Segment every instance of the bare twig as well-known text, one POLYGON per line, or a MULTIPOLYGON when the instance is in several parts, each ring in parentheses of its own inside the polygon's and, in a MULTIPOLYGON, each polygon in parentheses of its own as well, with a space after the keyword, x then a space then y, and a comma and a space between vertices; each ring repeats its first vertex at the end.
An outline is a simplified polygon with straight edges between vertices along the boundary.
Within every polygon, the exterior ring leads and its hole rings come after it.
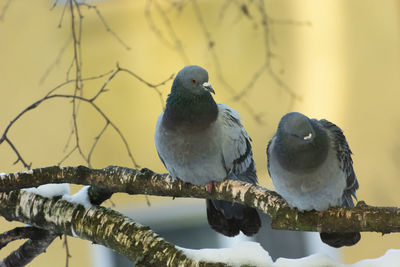
POLYGON ((274 20, 270 19, 267 13, 264 0, 258 0, 258 9, 261 16, 261 22, 262 30, 264 38, 264 44, 265 56, 264 63, 260 69, 253 74, 253 76, 247 86, 240 90, 241 91, 232 98, 236 101, 242 101, 244 96, 250 93, 254 86, 257 81, 260 77, 262 72, 267 72, 268 74, 280 88, 284 90, 284 92, 288 94, 290 98, 290 108, 295 101, 299 101, 301 100, 300 96, 293 91, 279 76, 275 71, 272 64, 272 59, 274 55, 272 51, 271 40, 270 25, 272 22, 276 23, 280 20, 274 20))
POLYGON ((26 241, 23 245, 9 255, 4 260, 0 261, 0 267, 21 267, 25 266, 35 258, 42 253, 46 251, 47 248, 53 241, 58 235, 46 230, 38 229, 36 228, 37 231, 40 232, 40 237, 26 241))
POLYGON ((4 21, 4 18, 7 11, 12 1, 13 0, 6 0, 5 4, 4 5, 0 11, 0 21, 4 21))
POLYGON ((225 0, 220 9, 219 18, 218 18, 220 22, 225 18, 225 15, 229 9, 229 8, 233 3, 238 4, 236 0, 225 0))
POLYGON ((80 145, 79 135, 77 123, 77 114, 79 109, 80 103, 75 100, 77 100, 78 92, 81 97, 83 93, 83 86, 81 72, 82 67, 81 54, 81 43, 82 21, 82 17, 78 3, 74 0, 69 0, 69 7, 71 19, 71 28, 73 43, 73 59, 72 64, 75 69, 75 75, 74 79, 75 83, 74 93, 74 97, 72 100, 72 111, 73 131, 75 139, 77 150, 83 159, 86 159, 82 149, 80 145), (76 25, 75 18, 76 17, 75 12, 77 12, 79 20, 78 21, 78 26, 76 25))
POLYGON ((126 44, 117 34, 117 33, 110 28, 104 17, 100 11, 97 7, 98 6, 88 4, 86 3, 81 3, 79 4, 86 7, 89 9, 94 9, 97 15, 104 26, 107 32, 108 32, 123 46, 126 50, 130 50, 132 48, 126 44))
POLYGON ((160 42, 171 48, 172 48, 178 52, 184 64, 188 65, 190 61, 181 41, 178 37, 174 29, 169 18, 166 13, 158 2, 157 0, 147 0, 145 12, 146 18, 149 24, 150 28, 154 33, 160 42), (153 4, 160 15, 169 34, 172 39, 172 44, 165 38, 162 32, 156 25, 154 21, 152 16, 151 7, 153 4))
POLYGON ((107 128, 110 124, 111 123, 107 121, 105 125, 98 135, 94 138, 95 140, 91 147, 90 151, 89 151, 87 159, 88 163, 88 166, 91 167, 91 158, 94 150, 96 146, 102 135, 103 135, 107 128))
MULTIPOLYGON (((59 28, 63 27, 62 26, 62 24, 65 14, 66 10, 68 9, 68 6, 69 5, 65 4, 62 10, 61 16, 60 17, 59 22, 57 26, 59 28)), ((52 10, 56 5, 52 5, 54 6, 50 9, 52 10)), ((57 2, 56 0, 55 2, 57 2)))
MULTIPOLYGON (((17 160, 15 163, 21 162, 25 168, 30 169, 32 164, 33 163, 28 164, 24 158, 23 158, 18 150, 12 142, 8 136, 8 133, 12 126, 24 115, 29 111, 34 109, 42 103, 42 102, 47 100, 49 96, 61 88, 71 83, 76 82, 73 80, 69 80, 65 82, 60 84, 52 89, 49 92, 48 91, 44 97, 36 101, 32 104, 24 109, 13 119, 10 122, 6 127, 0 138, 0 145, 5 141, 6 141, 17 156, 17 160)), ((99 75, 83 78, 82 81, 88 81, 93 80, 100 79, 107 75, 111 73, 113 71, 110 71, 99 75)))
POLYGON ((68 267, 69 265, 69 259, 72 257, 70 253, 68 244, 67 235, 64 234, 64 238, 63 247, 65 248, 66 252, 66 261, 65 266, 68 267))
MULTIPOLYGON (((222 83, 225 89, 229 91, 232 95, 236 95, 236 90, 227 81, 223 73, 220 61, 218 56, 215 50, 215 42, 212 38, 211 34, 206 25, 205 21, 198 5, 197 0, 193 0, 192 2, 195 13, 203 33, 207 41, 208 46, 210 54, 215 66, 218 80, 222 83)), ((257 123, 263 124, 262 115, 258 114, 254 111, 253 106, 245 99, 241 99, 241 104, 257 123)))
MULTIPOLYGON (((8 133, 11 127, 24 115, 29 111, 34 109, 44 102, 54 98, 68 98, 77 101, 83 101, 90 104, 105 120, 106 125, 111 127, 118 134, 124 145, 134 167, 138 167, 138 166, 129 147, 128 142, 125 137, 119 129, 101 109, 101 108, 94 104, 94 101, 97 100, 98 96, 106 91, 106 87, 111 80, 115 79, 116 75, 121 72, 125 72, 155 91, 163 104, 162 92, 159 90, 159 86, 163 86, 168 82, 173 79, 173 75, 159 83, 155 84, 148 82, 135 73, 128 69, 122 68, 118 64, 116 70, 112 70, 102 74, 85 78, 81 78, 81 82, 100 79, 108 75, 110 75, 93 97, 89 98, 85 98, 76 95, 60 94, 55 94, 56 91, 65 86, 72 83, 76 83, 75 79, 68 80, 52 89, 42 98, 36 101, 18 114, 7 126, 0 138, 0 145, 5 141, 9 144, 17 156, 17 162, 21 162, 25 168, 29 168, 32 166, 26 162, 14 145, 8 137, 8 133)), ((99 140, 103 135, 103 129, 95 139, 88 154, 87 155, 80 149, 79 142, 77 142, 75 130, 78 127, 76 123, 71 132, 71 136, 75 136, 75 140, 76 142, 73 148, 63 157, 59 163, 60 164, 70 157, 75 152, 80 150, 80 154, 87 164, 91 166, 91 160, 92 154, 99 140)))
POLYGON ((110 76, 100 88, 98 91, 91 99, 92 102, 96 100, 99 95, 103 93, 107 90, 106 87, 109 83, 118 73, 120 71, 118 66, 117 65, 117 69, 112 71, 111 75, 110 76))
POLYGON ((77 149, 76 145, 75 147, 73 147, 71 151, 64 155, 64 156, 57 164, 58 166, 62 166, 60 165, 64 163, 63 162, 67 160, 77 149))
POLYGON ((19 162, 21 162, 25 168, 30 169, 32 164, 33 163, 29 163, 29 164, 25 162, 25 161, 22 157, 19 152, 11 141, 6 137, 4 139, 9 145, 15 153, 17 155, 17 159, 14 163, 14 165, 18 163, 19 162))
POLYGON ((58 4, 59 0, 54 0, 52 6, 51 4, 50 10, 53 10, 58 4))
POLYGON ((312 22, 307 20, 300 20, 282 19, 275 19, 268 16, 269 18, 269 24, 279 25, 284 26, 312 26, 312 22))
POLYGON ((48 67, 42 76, 39 81, 39 85, 43 84, 46 79, 53 69, 60 63, 61 59, 68 47, 72 40, 70 36, 63 45, 60 50, 56 58, 53 63, 49 66, 48 67))
POLYGON ((117 66, 119 71, 125 72, 129 74, 135 78, 149 87, 155 90, 155 91, 159 97, 160 102, 163 109, 164 109, 164 100, 161 91, 157 88, 164 85, 168 82, 173 79, 174 75, 175 74, 171 74, 171 76, 163 81, 157 84, 153 84, 148 82, 133 72, 129 70, 124 68, 119 68, 121 67, 117 66))

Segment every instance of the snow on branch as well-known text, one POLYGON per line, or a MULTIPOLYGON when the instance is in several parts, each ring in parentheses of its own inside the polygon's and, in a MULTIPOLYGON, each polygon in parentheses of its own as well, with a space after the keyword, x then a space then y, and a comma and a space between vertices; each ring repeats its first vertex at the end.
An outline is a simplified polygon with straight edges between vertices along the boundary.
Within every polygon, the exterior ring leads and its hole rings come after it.
MULTIPOLYGON (((135 262, 137 266, 148 266, 150 263, 155 266, 228 266, 222 263, 204 263, 186 256, 182 250, 167 242, 147 227, 139 224, 117 212, 100 206, 93 206, 86 208, 82 205, 72 203, 64 200, 59 197, 48 198, 23 190, 18 190, 5 193, 0 193, 0 214, 8 220, 15 220, 30 224, 36 227, 46 229, 50 233, 47 241, 51 242, 57 235, 64 234, 88 240, 111 248, 135 262)), ((0 266, 8 266, 4 265, 0 261, 0 266)))
POLYGON ((212 192, 208 192, 207 186, 197 186, 174 179, 167 174, 159 174, 147 169, 138 170, 122 167, 112 166, 102 169, 91 169, 83 166, 73 167, 64 167, 55 166, 14 173, 0 175, 0 191, 5 192, 28 187, 33 187, 48 183, 67 183, 91 185, 105 189, 112 193, 123 192, 130 194, 139 194, 178 197, 187 197, 229 200, 246 204, 272 217, 272 228, 279 229, 326 232, 343 232, 366 231, 388 233, 400 231, 400 209, 396 207, 380 207, 368 206, 362 201, 354 208, 332 208, 322 213, 316 211, 300 212, 295 209, 291 209, 283 199, 276 193, 261 187, 237 181, 229 180, 219 183, 213 188, 212 192))

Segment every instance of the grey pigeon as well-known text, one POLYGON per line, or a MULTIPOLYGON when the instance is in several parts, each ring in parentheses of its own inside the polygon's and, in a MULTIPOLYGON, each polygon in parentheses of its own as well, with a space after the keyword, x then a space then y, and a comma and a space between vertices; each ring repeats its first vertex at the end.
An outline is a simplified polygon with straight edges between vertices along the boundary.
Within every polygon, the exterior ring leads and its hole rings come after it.
MULTIPOLYGON (((301 113, 291 112, 282 117, 275 135, 269 143, 267 148, 268 164, 268 170, 277 192, 287 201, 290 206, 301 210, 312 210, 323 211, 333 206, 354 207, 352 196, 356 199, 356 191, 359 187, 352 165, 351 151, 341 129, 334 124, 326 120, 310 119, 301 113)), ((346 233, 321 233, 320 237, 323 242, 333 247, 352 246, 360 240, 360 233, 356 232, 346 233)))
MULTIPOLYGON (((180 180, 197 185, 210 185, 214 181, 220 182, 226 179, 235 179, 255 184, 257 183, 255 165, 252 157, 251 140, 240 122, 241 118, 236 111, 223 104, 217 104, 210 93, 215 93, 209 82, 207 70, 193 65, 184 67, 177 75, 173 82, 171 92, 167 98, 166 109, 158 118, 155 135, 155 144, 160 158, 171 176, 180 180)), ((255 209, 240 204, 217 200, 206 200, 208 222, 214 230, 228 236, 236 236, 240 231, 249 236, 255 234, 261 226, 259 215, 255 209)))

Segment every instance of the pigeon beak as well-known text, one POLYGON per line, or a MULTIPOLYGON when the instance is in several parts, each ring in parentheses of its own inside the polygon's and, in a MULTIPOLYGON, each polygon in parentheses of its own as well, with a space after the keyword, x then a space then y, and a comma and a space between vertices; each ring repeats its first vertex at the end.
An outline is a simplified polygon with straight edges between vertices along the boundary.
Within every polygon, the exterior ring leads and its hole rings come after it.
POLYGON ((210 83, 208 82, 207 82, 203 83, 203 85, 204 89, 210 92, 211 93, 215 94, 215 92, 212 87, 210 83))

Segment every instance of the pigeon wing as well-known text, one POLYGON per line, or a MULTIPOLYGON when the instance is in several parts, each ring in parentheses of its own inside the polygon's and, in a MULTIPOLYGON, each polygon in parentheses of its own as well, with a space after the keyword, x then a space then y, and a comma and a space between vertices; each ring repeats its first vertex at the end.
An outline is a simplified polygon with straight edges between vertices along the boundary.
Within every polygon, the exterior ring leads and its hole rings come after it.
POLYGON ((352 207, 354 206, 352 198, 353 197, 357 199, 356 195, 356 191, 359 187, 359 186, 353 167, 353 163, 351 155, 352 153, 345 137, 341 129, 336 125, 324 119, 323 120, 319 120, 320 124, 327 130, 333 134, 334 140, 334 144, 337 152, 337 156, 340 163, 340 167, 346 174, 347 178, 346 183, 346 187, 343 193, 342 200, 342 205, 352 207))
POLYGON ((227 170, 227 174, 228 178, 239 179, 239 180, 256 184, 257 180, 251 144, 251 139, 241 123, 241 118, 236 111, 223 104, 218 104, 219 117, 216 122, 221 129, 221 142, 219 143, 222 147, 223 164, 227 170))

